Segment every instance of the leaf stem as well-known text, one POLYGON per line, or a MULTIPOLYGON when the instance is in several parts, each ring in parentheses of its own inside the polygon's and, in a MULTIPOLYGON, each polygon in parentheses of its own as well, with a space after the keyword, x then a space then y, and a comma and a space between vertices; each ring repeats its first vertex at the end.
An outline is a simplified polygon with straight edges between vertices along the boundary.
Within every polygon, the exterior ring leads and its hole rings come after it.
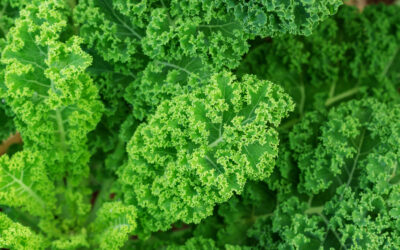
POLYGON ((95 220, 97 213, 97 211, 101 206, 107 198, 107 196, 114 181, 115 180, 109 179, 108 179, 102 182, 102 184, 101 189, 97 196, 94 204, 87 219, 86 223, 88 224, 95 220))
POLYGON ((302 82, 299 88, 300 88, 300 93, 301 97, 299 107, 299 111, 300 117, 303 117, 304 111, 305 102, 306 96, 305 90, 304 83, 302 82))
POLYGON ((360 88, 359 87, 355 87, 353 88, 341 93, 341 94, 328 98, 325 103, 325 106, 329 106, 341 100, 351 96, 359 92, 360 88))
POLYGON ((279 130, 283 130, 291 128, 291 127, 301 120, 301 118, 296 118, 292 119, 284 123, 278 127, 279 130))
POLYGON ((202 24, 198 25, 198 27, 203 28, 218 28, 228 26, 235 23, 236 22, 228 22, 230 23, 218 24, 202 24))
POLYGON ((332 232, 340 244, 342 249, 347 249, 345 245, 344 246, 340 239, 339 234, 334 229, 330 228, 328 219, 321 213, 318 213, 318 214, 322 219, 326 225, 328 229, 332 232))
POLYGON ((306 210, 305 211, 304 213, 307 214, 321 214, 324 208, 324 206, 318 206, 316 207, 310 207, 306 210))
POLYGON ((393 63, 394 62, 397 55, 400 49, 400 47, 397 47, 396 51, 393 54, 393 55, 390 60, 389 60, 382 73, 381 76, 382 77, 386 76, 386 75, 388 72, 393 63))
MULTIPOLYGON (((321 214, 324 208, 324 206, 318 206, 316 207, 310 207, 304 211, 304 214, 321 214)), ((274 213, 275 212, 271 212, 269 213, 258 215, 252 216, 251 220, 252 219, 254 221, 260 218, 266 218, 271 217, 274 213)))
POLYGON ((400 176, 397 174, 397 170, 398 164, 396 161, 396 163, 393 170, 391 175, 388 179, 387 182, 389 183, 393 181, 393 180, 397 178, 398 180, 390 184, 394 185, 398 184, 400 180, 398 177, 400 176))
POLYGON ((216 146, 223 141, 223 136, 220 136, 220 137, 215 140, 215 141, 208 145, 208 147, 212 148, 216 146))
POLYGON ((354 172, 356 168, 359 158, 363 144, 365 136, 365 130, 366 132, 365 128, 362 133, 361 137, 357 150, 357 154, 352 166, 352 167, 348 180, 346 184, 347 188, 350 185, 353 178, 354 172))
POLYGON ((76 4, 76 0, 67 0, 67 3, 70 8, 73 9, 75 8, 77 3, 76 4))

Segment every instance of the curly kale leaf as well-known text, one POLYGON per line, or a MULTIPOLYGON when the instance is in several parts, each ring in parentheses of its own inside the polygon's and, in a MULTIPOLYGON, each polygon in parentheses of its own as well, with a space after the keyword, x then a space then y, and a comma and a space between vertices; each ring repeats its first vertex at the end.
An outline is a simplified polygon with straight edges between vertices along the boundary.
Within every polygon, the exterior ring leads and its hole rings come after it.
POLYGON ((48 191, 54 189, 54 185, 49 179, 46 173, 46 169, 44 163, 44 159, 39 152, 25 150, 17 153, 11 159, 7 155, 0 157, 0 205, 6 205, 12 207, 20 208, 24 211, 29 213, 33 216, 40 216, 45 217, 50 215, 55 206, 55 194, 48 191))
POLYGON ((186 223, 198 222, 211 214, 215 204, 226 201, 235 193, 241 193, 247 180, 260 180, 269 176, 274 165, 279 142, 277 132, 275 128, 293 107, 292 101, 279 87, 267 81, 260 81, 252 76, 246 76, 239 83, 230 73, 219 73, 210 78, 210 84, 202 90, 179 96, 161 104, 156 113, 148 122, 140 125, 128 145, 129 162, 120 172, 120 178, 124 188, 126 201, 139 207, 139 221, 145 232, 169 229, 172 223, 181 220, 186 223))
POLYGON ((326 117, 320 115, 320 120, 312 122, 317 128, 315 133, 304 133, 305 129, 309 130, 310 119, 315 119, 313 114, 305 116, 305 121, 295 126, 290 135, 291 139, 291 145, 297 156, 298 166, 302 172, 302 177, 301 185, 305 192, 316 194, 340 185, 353 186, 366 185, 370 182, 374 183, 374 188, 383 192, 390 184, 387 179, 395 170, 399 157, 399 125, 393 121, 398 120, 400 115, 398 107, 387 106, 372 99, 365 99, 358 101, 351 101, 331 110, 326 117))
POLYGON ((305 1, 294 2, 274 1, 270 2, 260 1, 238 1, 234 2, 229 0, 215 1, 161 1, 149 0, 137 2, 116 0, 110 1, 103 0, 99 1, 88 0, 80 2, 75 13, 75 19, 82 24, 81 34, 91 47, 95 47, 104 58, 113 62, 123 62, 133 66, 142 63, 141 54, 143 53, 154 59, 164 59, 168 56, 190 56, 197 55, 202 56, 208 54, 218 66, 223 60, 225 65, 232 65, 228 61, 246 52, 246 41, 255 36, 268 36, 287 33, 296 34, 310 34, 313 27, 328 16, 334 14, 342 3, 336 0, 327 1, 321 0, 313 2, 305 1))
POLYGON ((90 155, 86 149, 86 134, 93 129, 99 120, 103 105, 98 100, 98 92, 90 77, 84 70, 91 64, 91 57, 83 52, 79 46, 81 42, 78 37, 72 37, 65 43, 59 42, 58 39, 66 24, 65 5, 60 1, 44 1, 38 8, 39 3, 30 5, 21 12, 21 16, 17 21, 8 36, 8 43, 3 52, 2 60, 7 66, 5 72, 5 84, 7 88, 7 98, 16 116, 17 128, 21 134, 26 146, 49 152, 54 151, 52 159, 60 165, 49 169, 56 177, 66 171, 73 175, 87 176, 85 164, 88 160, 90 155), (66 164, 70 166, 66 170, 66 164))
POLYGON ((284 249, 363 249, 396 248, 400 233, 398 223, 399 211, 396 206, 400 193, 400 175, 398 170, 400 155, 400 128, 398 124, 400 117, 400 107, 395 104, 384 104, 373 98, 360 99, 343 103, 327 112, 308 112, 300 123, 296 125, 289 135, 283 135, 281 139, 279 158, 271 176, 265 179, 266 184, 248 182, 242 194, 218 206, 216 214, 195 227, 192 235, 207 237, 214 240, 216 246, 223 247, 227 244, 259 248, 284 249))
POLYGON ((0 204, 5 213, 13 220, 21 219, 28 226, 44 235, 51 243, 51 248, 75 248, 88 246, 86 229, 84 225, 90 207, 88 197, 90 190, 85 184, 89 169, 87 164, 90 156, 86 143, 86 136, 95 126, 100 118, 103 106, 98 99, 98 91, 91 78, 85 71, 91 63, 91 57, 80 48, 81 40, 77 37, 66 38, 65 33, 68 17, 67 7, 63 1, 53 0, 33 1, 20 11, 20 17, 16 19, 15 25, 7 35, 7 44, 2 53, 2 62, 6 64, 5 75, 5 97, 15 116, 16 128, 20 132, 24 142, 24 149, 10 158, 4 155, 0 159, 1 171, 0 183, 1 195, 0 204))
MULTIPOLYGON (((398 121, 400 117, 400 106, 382 104, 375 99, 368 98, 360 100, 355 100, 343 103, 336 108, 331 109, 328 114, 315 115, 316 111, 306 115, 302 122, 295 126, 290 135, 290 145, 293 151, 293 157, 299 169, 299 182, 296 188, 292 186, 292 193, 278 191, 280 202, 270 220, 258 221, 252 235, 272 226, 269 240, 279 235, 278 247, 282 249, 293 248, 315 249, 320 247, 330 248, 372 249, 386 247, 390 248, 398 244, 399 229, 397 223, 397 212, 393 202, 399 194, 399 177, 398 168, 400 156, 399 142, 400 138, 398 121)), ((268 242, 268 238, 263 241, 268 242)))
POLYGON ((13 221, 4 214, 0 213, 0 247, 3 248, 16 249, 20 250, 25 249, 41 249, 45 248, 48 244, 43 236, 35 233, 28 228, 24 226, 19 223, 13 221))
POLYGON ((110 202, 108 203, 104 203, 97 213, 97 217, 93 224, 91 225, 92 229, 91 245, 94 246, 100 247, 100 249, 120 249, 128 239, 129 236, 133 233, 136 228, 136 214, 135 207, 129 205, 125 205, 121 202, 110 202))
POLYGON ((255 34, 259 36, 275 36, 283 34, 291 34, 310 35, 315 27, 329 16, 335 14, 338 8, 342 3, 341 1, 331 0, 305 1, 295 1, 295 2, 275 0, 269 1, 256 0, 244 1, 222 0, 227 6, 229 12, 233 13, 236 19, 240 21, 247 32, 255 34))
POLYGON ((286 33, 301 34, 308 34, 315 25, 336 11, 341 2, 336 0, 328 1, 286 3, 282 2, 267 3, 262 1, 240 1, 236 3, 229 1, 159 1, 149 0, 137 2, 116 0, 110 1, 100 1, 87 0, 79 2, 74 15, 76 22, 80 24, 80 33, 89 47, 93 49, 107 61, 114 65, 116 71, 135 77, 125 95, 127 101, 132 104, 135 118, 142 120, 153 114, 156 108, 162 101, 187 92, 204 85, 210 76, 224 68, 232 69, 238 66, 242 57, 248 50, 249 46, 248 41, 257 36, 262 37, 286 33))
POLYGON ((300 117, 308 110, 325 109, 341 101, 351 98, 377 92, 376 97, 390 101, 395 99, 399 100, 398 89, 400 82, 398 76, 399 63, 400 25, 399 15, 395 14, 400 10, 398 6, 372 5, 366 7, 361 14, 355 7, 342 6, 336 15, 321 23, 310 36, 286 36, 275 38, 270 41, 264 41, 246 56, 238 70, 239 75, 247 73, 256 74, 259 78, 270 80, 284 87, 297 104, 297 112, 300 117))

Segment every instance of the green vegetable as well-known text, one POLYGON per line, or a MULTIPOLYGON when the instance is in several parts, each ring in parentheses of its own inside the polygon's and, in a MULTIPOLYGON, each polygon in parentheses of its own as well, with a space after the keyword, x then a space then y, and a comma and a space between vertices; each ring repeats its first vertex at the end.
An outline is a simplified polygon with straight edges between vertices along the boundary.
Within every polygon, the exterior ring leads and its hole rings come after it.
POLYGON ((0 0, 0 142, 0 249, 352 249, 397 249, 400 244, 400 173, 400 18, 398 5, 370 5, 361 10, 343 5, 341 0, 290 1, 240 0, 36 0, 30 1, 0 0), (15 135, 21 135, 22 143, 11 145, 2 142, 15 135))
POLYGON ((128 76, 135 76, 126 94, 126 100, 133 105, 133 113, 136 118, 142 120, 155 111, 156 107, 164 100, 186 92, 195 87, 206 85, 208 77, 224 68, 231 69, 237 67, 243 54, 247 52, 249 47, 248 40, 257 37, 284 34, 309 34, 312 28, 328 15, 333 14, 341 3, 337 0, 331 1, 320 0, 314 3, 309 2, 289 3, 268 3, 261 1, 240 1, 236 4, 232 1, 143 1, 137 2, 116 0, 108 1, 83 0, 78 4, 74 16, 77 23, 81 24, 80 34, 88 45, 107 61, 113 63, 117 72, 121 72, 128 76))
POLYGON ((251 76, 246 76, 238 83, 230 73, 221 73, 213 76, 210 83, 203 89, 163 102, 148 123, 140 124, 128 145, 129 162, 122 169, 120 176, 124 190, 125 200, 143 210, 138 217, 144 230, 153 231, 169 229, 172 223, 180 220, 186 223, 199 223, 201 219, 211 215, 215 204, 226 201, 235 193, 240 194, 247 180, 261 180, 268 177, 273 168, 279 142, 277 132, 275 128, 293 107, 290 97, 283 93, 281 88, 267 81, 259 81, 251 76))

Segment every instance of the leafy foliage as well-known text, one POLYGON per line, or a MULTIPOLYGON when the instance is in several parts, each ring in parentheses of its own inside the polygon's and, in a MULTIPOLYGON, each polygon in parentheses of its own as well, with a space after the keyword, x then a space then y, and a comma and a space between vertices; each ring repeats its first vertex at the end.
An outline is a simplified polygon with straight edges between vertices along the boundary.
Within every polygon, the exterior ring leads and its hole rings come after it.
POLYGON ((368 5, 362 12, 337 0, 296 1, 224 0, 38 0, 28 1, 0 0, 0 142, 18 131, 24 144, 0 156, 0 249, 227 249, 396 249, 400 244, 399 218, 400 110, 400 26, 399 5, 368 5))
POLYGON ((93 224, 93 231, 95 236, 93 241, 94 245, 98 242, 101 249, 118 249, 122 247, 127 240, 128 236, 134 232, 136 225, 136 211, 135 207, 131 206, 127 206, 119 202, 109 202, 104 204, 98 212, 97 218, 93 224))
MULTIPOLYGON (((0 119, 1 123, 0 128, 0 142, 6 140, 11 134, 15 133, 15 125, 13 121, 13 117, 14 115, 8 104, 6 100, 6 87, 4 83, 4 67, 2 64, 0 67, 0 119)), ((0 50, 2 51, 6 44, 5 37, 11 27, 12 27, 14 19, 18 14, 18 11, 15 7, 14 9, 7 0, 2 0, 4 1, 0 1, 0 9, 3 9, 2 14, 0 17, 0 50)))
POLYGON ((39 235, 38 235, 33 232, 28 228, 18 223, 14 222, 5 215, 0 212, 0 229, 1 235, 0 242, 0 246, 7 248, 20 249, 38 249, 41 247, 45 247, 46 245, 45 239, 39 235))
POLYGON ((306 115, 304 121, 295 126, 290 135, 290 143, 294 153, 294 158, 298 163, 300 181, 297 187, 298 194, 291 197, 281 204, 273 218, 273 226, 280 234, 286 243, 279 246, 284 248, 285 244, 295 247, 303 248, 319 246, 362 249, 396 245, 397 237, 396 218, 391 216, 393 207, 389 198, 397 192, 399 186, 393 178, 397 178, 397 168, 399 156, 398 142, 399 138, 397 121, 399 117, 399 107, 389 107, 373 99, 362 99, 364 100, 346 102, 333 109, 325 116, 312 113, 306 115), (373 235, 382 235, 386 230, 390 231, 384 241, 381 237, 375 240, 373 235), (309 133, 309 126, 315 127, 316 133, 309 133))
POLYGON ((278 87, 267 81, 260 81, 250 76, 245 76, 242 82, 237 82, 233 76, 228 73, 220 73, 212 77, 209 84, 204 89, 163 102, 147 124, 140 125, 128 145, 129 162, 122 170, 120 177, 124 186, 125 200, 145 210, 138 216, 144 230, 154 231, 167 229, 176 221, 181 220, 186 223, 198 222, 203 218, 210 215, 215 204, 226 201, 235 193, 241 193, 246 180, 261 180, 268 177, 273 167, 279 141, 277 131, 274 129, 293 107, 290 98, 278 87))
POLYGON ((218 207, 218 213, 208 218, 194 229, 193 236, 204 236, 215 241, 215 245, 222 249, 228 244, 266 249, 385 249, 396 248, 398 241, 397 209, 392 201, 398 196, 399 132, 399 95, 395 88, 400 82, 395 76, 398 62, 395 48, 399 42, 397 16, 393 14, 399 7, 368 6, 361 15, 344 6, 335 17, 322 24, 311 37, 286 38, 285 43, 281 40, 262 44, 246 57, 238 73, 254 73, 263 78, 273 79, 293 95, 298 107, 302 99, 295 81, 304 79, 305 95, 303 111, 296 114, 278 130, 281 134, 278 159, 274 171, 264 184, 248 183, 243 193, 218 207), (351 95, 330 96, 330 85, 336 82, 336 88, 343 88, 343 93, 358 85, 362 88, 351 95), (332 46, 322 34, 327 34, 324 27, 328 24, 341 27, 332 29, 341 40, 331 39, 339 45, 332 46), (331 51, 337 54, 345 48, 351 48, 354 52, 339 58, 331 64, 324 55, 331 51), (342 32, 345 27, 358 23, 362 27, 342 32), (360 71, 357 77, 349 75, 355 71, 348 68, 353 65, 360 71), (304 52, 311 50, 310 54, 299 53, 296 57, 294 44, 304 52), (377 29, 378 20, 383 21, 385 28, 377 29), (355 53, 364 61, 353 62, 355 53), (366 49, 374 59, 362 55, 366 49), (380 34, 371 39, 366 39, 367 35, 380 34), (336 70, 328 74, 324 67, 336 70), (386 76, 379 73, 386 68, 386 76), (317 50, 317 45, 327 48, 317 50), (304 57, 303 62, 298 59, 300 55, 304 57), (360 97, 360 101, 353 98, 360 97))
POLYGON ((381 5, 367 7, 361 15, 355 7, 342 7, 335 17, 327 20, 317 27, 313 34, 307 37, 295 36, 285 36, 262 43, 248 54, 237 71, 239 75, 249 73, 255 74, 262 79, 268 79, 281 85, 294 99, 297 105, 297 113, 301 117, 307 109, 324 109, 346 98, 363 96, 367 88, 369 92, 378 91, 378 98, 399 99, 397 92, 400 80, 397 73, 399 69, 399 50, 400 32, 398 8, 381 5))
POLYGON ((126 96, 127 101, 133 105, 133 112, 135 117, 141 120, 155 111, 156 107, 164 100, 186 92, 199 85, 206 84, 208 77, 224 68, 232 68, 237 67, 243 54, 247 52, 249 47, 248 40, 258 36, 267 36, 287 33, 296 34, 308 34, 314 25, 336 11, 341 2, 320 0, 316 3, 311 4, 307 2, 291 3, 279 2, 265 3, 261 1, 240 1, 236 4, 232 1, 143 1, 139 2, 115 0, 111 1, 101 0, 102 1, 86 0, 80 2, 75 12, 75 20, 81 24, 80 33, 90 47, 95 49, 105 60, 114 64, 116 71, 120 71, 127 75, 135 75, 136 79, 131 84, 126 96))
POLYGON ((6 102, 1 99, 0 108, 0 119, 5 122, 1 125, 0 137, 0 141, 2 141, 6 140, 9 136, 15 132, 15 126, 13 120, 13 114, 11 110, 7 104, 6 103, 6 102))

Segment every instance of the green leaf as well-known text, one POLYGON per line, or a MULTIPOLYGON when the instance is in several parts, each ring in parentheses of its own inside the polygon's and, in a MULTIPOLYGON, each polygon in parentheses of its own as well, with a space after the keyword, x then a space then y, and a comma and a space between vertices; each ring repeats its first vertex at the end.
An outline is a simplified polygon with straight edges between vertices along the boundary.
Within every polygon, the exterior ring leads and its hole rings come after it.
POLYGON ((49 179, 46 173, 46 169, 44 163, 44 159, 39 152, 26 150, 14 154, 11 159, 6 155, 0 157, 0 205, 6 205, 10 207, 20 208, 24 211, 29 213, 33 216, 50 217, 56 206, 55 203, 55 194, 48 191, 54 189, 53 183, 49 179))
POLYGON ((102 249, 120 249, 128 239, 129 236, 133 233, 136 228, 136 210, 133 206, 129 205, 125 205, 120 202, 110 202, 108 203, 104 203, 103 205, 97 213, 97 217, 93 224, 91 225, 92 229, 92 237, 91 235, 92 246, 96 246, 102 249))
POLYGON ((26 227, 9 219, 4 213, 0 213, 0 248, 19 249, 44 249, 48 243, 41 235, 36 234, 26 227))
POLYGON ((81 176, 87 175, 86 163, 90 156, 86 149, 86 134, 93 129, 99 120, 102 109, 102 105, 98 100, 97 88, 93 85, 91 78, 84 72, 91 62, 90 56, 83 52, 79 46, 82 41, 77 37, 72 37, 65 43, 57 41, 61 32, 67 23, 63 14, 64 5, 56 1, 45 1, 39 6, 31 5, 21 14, 21 18, 16 21, 16 25, 9 34, 8 43, 3 52, 2 61, 7 64, 6 75, 7 98, 17 118, 17 128, 22 136, 26 146, 40 150, 55 151, 53 162, 57 162, 58 166, 49 168, 55 178, 59 178, 62 173, 67 170, 66 165, 71 164, 67 171, 72 175, 81 176))
POLYGON ((267 81, 260 81, 252 76, 247 76, 239 83, 231 74, 224 72, 213 76, 203 91, 199 90, 192 93, 179 96, 169 101, 163 102, 147 124, 141 124, 128 144, 129 162, 120 172, 120 179, 124 186, 125 197, 128 203, 138 206, 140 224, 144 231, 166 230, 173 223, 180 220, 186 223, 197 222, 210 215, 215 204, 226 201, 235 193, 241 193, 247 180, 262 180, 270 175, 276 157, 279 140, 275 128, 293 107, 291 100, 279 87, 267 81))

